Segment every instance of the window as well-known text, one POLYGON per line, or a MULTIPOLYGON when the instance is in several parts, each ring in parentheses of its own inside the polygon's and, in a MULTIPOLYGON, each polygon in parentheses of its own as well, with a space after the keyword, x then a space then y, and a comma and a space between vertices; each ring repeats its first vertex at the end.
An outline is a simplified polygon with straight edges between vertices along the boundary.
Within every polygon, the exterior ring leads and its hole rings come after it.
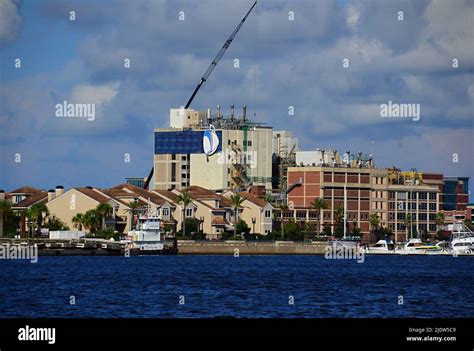
POLYGON ((436 203, 430 203, 429 206, 429 210, 431 211, 435 211, 437 210, 436 205, 436 203))
POLYGON ((250 140, 247 141, 247 146, 252 146, 252 141, 250 140))
POLYGON ((186 211, 186 217, 192 217, 193 215, 193 209, 191 208, 187 208, 186 211))
POLYGON ((427 203, 423 202, 424 203, 419 203, 418 209, 419 208, 421 210, 426 210, 427 208, 427 203))
POLYGON ((181 159, 184 161, 188 160, 187 159, 187 156, 185 155, 183 155, 181 159))
POLYGON ((428 199, 427 198, 427 193, 425 192, 420 192, 419 195, 419 199, 424 200, 428 199))
POLYGON ((425 213, 419 213, 418 218, 420 221, 426 221, 427 219, 427 214, 425 213))
POLYGON ((429 231, 436 231, 436 224, 429 224, 429 231))
POLYGON ((22 196, 20 195, 16 195, 15 198, 15 203, 18 203, 22 201, 22 196))
POLYGON ((164 217, 168 217, 170 215, 170 211, 169 208, 163 208, 162 211, 162 213, 164 217))
POLYGON ((271 210, 265 210, 265 215, 264 213, 265 218, 270 218, 271 216, 271 210))
POLYGON ((436 193, 429 193, 429 199, 432 200, 436 200, 437 196, 436 197, 436 193))
POLYGON ((182 165, 181 168, 182 170, 186 170, 187 169, 187 165, 182 165))

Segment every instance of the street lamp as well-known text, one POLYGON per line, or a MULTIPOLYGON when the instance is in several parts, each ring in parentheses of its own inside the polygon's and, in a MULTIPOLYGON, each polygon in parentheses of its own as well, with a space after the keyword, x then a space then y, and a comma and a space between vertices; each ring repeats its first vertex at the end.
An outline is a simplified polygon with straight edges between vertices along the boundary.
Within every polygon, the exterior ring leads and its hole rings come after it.
POLYGON ((256 218, 254 217, 252 217, 253 232, 254 237, 255 235, 255 228, 256 218))
POLYGON ((305 220, 303 219, 299 220, 301 221, 301 225, 302 241, 306 240, 305 239, 304 230, 304 226, 305 220))
POLYGON ((203 228, 204 218, 202 215, 200 218, 200 224, 201 234, 203 234, 203 228))

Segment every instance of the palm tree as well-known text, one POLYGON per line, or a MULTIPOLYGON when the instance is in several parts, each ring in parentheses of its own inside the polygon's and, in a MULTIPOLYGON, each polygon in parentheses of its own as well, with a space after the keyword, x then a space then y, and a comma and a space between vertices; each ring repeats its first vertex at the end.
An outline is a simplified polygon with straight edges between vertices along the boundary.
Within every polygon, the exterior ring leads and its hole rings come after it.
POLYGON ((313 209, 317 210, 317 224, 318 236, 321 231, 320 224, 320 214, 322 209, 326 209, 328 207, 327 206, 323 198, 315 198, 310 204, 310 209, 313 209))
POLYGON ((371 235, 373 239, 375 236, 375 231, 380 223, 380 219, 377 214, 374 213, 369 216, 369 222, 371 226, 371 235))
POLYGON ((190 194, 188 192, 184 191, 177 196, 177 201, 182 207, 183 216, 182 217, 182 224, 183 238, 185 235, 185 211, 188 205, 192 202, 192 198, 190 194))
POLYGON ((41 230, 42 222, 43 224, 43 219, 49 216, 49 211, 45 203, 39 203, 32 205, 26 212, 26 214, 29 219, 30 220, 35 223, 36 227, 36 233, 39 234, 41 230))
POLYGON ((84 214, 80 213, 77 213, 72 219, 73 225, 74 227, 79 229, 79 231, 83 231, 82 230, 84 223, 84 214))
POLYGON ((101 204, 97 205, 96 210, 97 214, 101 217, 102 226, 102 230, 106 228, 106 221, 105 223, 106 217, 113 215, 113 210, 112 206, 108 203, 99 203, 101 204))
POLYGON ((273 200, 271 195, 267 193, 267 195, 266 193, 263 199, 265 202, 266 203, 272 203, 272 199, 273 200))
POLYGON ((409 212, 409 214, 407 214, 405 218, 404 223, 406 227, 406 234, 408 238, 408 226, 410 226, 410 232, 411 234, 412 226, 412 216, 409 212))
POLYGON ((339 206, 335 209, 334 214, 334 222, 333 224, 335 229, 339 226, 344 217, 344 208, 340 206, 339 206))
POLYGON ((281 238, 284 239, 284 212, 288 210, 289 208, 287 204, 285 203, 281 203, 279 207, 280 208, 281 216, 281 238))
POLYGON ((11 202, 6 200, 0 200, 0 204, 1 224, 2 224, 1 229, 0 235, 4 237, 6 225, 8 219, 11 215, 12 213, 11 206, 11 202))
POLYGON ((84 215, 84 227, 90 231, 91 233, 95 233, 98 227, 99 228, 101 224, 101 217, 98 213, 96 209, 91 209, 93 210, 88 210, 84 215))
POLYGON ((242 203, 246 200, 238 194, 234 194, 232 195, 231 195, 229 199, 230 199, 231 205, 234 211, 234 237, 236 236, 237 226, 238 220, 239 210, 242 206, 242 203))
POLYGON ((439 227, 443 226, 445 222, 445 217, 444 213, 440 212, 439 211, 436 215, 435 222, 438 227, 438 231, 439 230, 441 229, 439 227))

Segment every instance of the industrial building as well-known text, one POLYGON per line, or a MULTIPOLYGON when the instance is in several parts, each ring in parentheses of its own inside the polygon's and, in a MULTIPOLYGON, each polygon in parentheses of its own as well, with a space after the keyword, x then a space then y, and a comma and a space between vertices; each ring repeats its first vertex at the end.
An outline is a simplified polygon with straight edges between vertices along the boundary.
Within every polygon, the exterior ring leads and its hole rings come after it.
POLYGON ((344 186, 347 190, 347 221, 349 229, 359 227, 367 240, 372 229, 369 219, 371 214, 377 214, 380 220, 380 226, 391 230, 398 242, 418 234, 427 233, 434 236, 439 229, 436 223, 436 213, 446 211, 446 215, 453 216, 447 209, 462 211, 462 218, 470 218, 470 213, 465 213, 468 199, 468 177, 454 178, 450 177, 444 178, 442 174, 418 172, 415 168, 408 172, 404 172, 396 168, 376 168, 371 155, 364 155, 360 152, 352 155, 349 151, 342 155, 335 150, 319 150, 313 151, 296 152, 296 160, 297 166, 288 168, 288 204, 291 210, 286 212, 286 217, 298 221, 302 219, 313 223, 319 217, 322 224, 330 226, 334 232, 335 210, 344 206, 344 186), (327 207, 318 212, 310 208, 315 198, 323 198, 327 207))
POLYGON ((170 109, 170 128, 161 128, 155 129, 154 156, 154 174, 152 189, 181 189, 191 186, 199 186, 210 190, 243 189, 250 185, 264 186, 269 191, 272 187, 271 181, 272 171, 272 128, 249 120, 244 105, 242 115, 237 116, 233 105, 228 116, 222 115, 219 106, 216 114, 212 114, 210 109, 205 112, 200 112, 189 109, 170 109), (214 140, 208 146, 212 146, 216 150, 205 150, 206 134, 213 136, 214 140))

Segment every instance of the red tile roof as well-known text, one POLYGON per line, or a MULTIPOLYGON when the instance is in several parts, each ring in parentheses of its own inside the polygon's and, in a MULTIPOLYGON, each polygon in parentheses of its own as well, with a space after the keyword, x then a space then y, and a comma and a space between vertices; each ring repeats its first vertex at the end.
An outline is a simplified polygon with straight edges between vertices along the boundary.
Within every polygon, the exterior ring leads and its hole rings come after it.
POLYGON ((218 216, 216 216, 212 218, 211 224, 214 225, 225 225, 229 224, 227 220, 226 220, 222 217, 218 216))
POLYGON ((32 194, 41 192, 42 190, 32 187, 28 186, 24 186, 9 192, 10 195, 19 193, 22 194, 32 194))
POLYGON ((28 196, 24 199, 18 203, 12 205, 12 209, 19 209, 28 208, 33 205, 40 202, 48 200, 47 199, 48 193, 46 192, 37 192, 32 195, 28 196))
POLYGON ((109 202, 108 201, 112 198, 104 195, 93 189, 87 188, 79 188, 77 187, 73 189, 75 189, 95 200, 101 203, 109 202))
POLYGON ((239 195, 243 198, 253 203, 258 206, 263 208, 267 203, 264 199, 258 197, 250 193, 246 192, 239 192, 238 195, 239 195))
POLYGON ((119 197, 124 195, 119 195, 121 193, 125 193, 131 195, 135 194, 137 197, 141 197, 142 199, 149 200, 156 205, 161 206, 165 203, 165 199, 158 195, 145 189, 129 184, 124 183, 111 188, 104 191, 110 191, 118 195, 114 195, 119 197), (126 188, 128 192, 124 190, 126 188))

